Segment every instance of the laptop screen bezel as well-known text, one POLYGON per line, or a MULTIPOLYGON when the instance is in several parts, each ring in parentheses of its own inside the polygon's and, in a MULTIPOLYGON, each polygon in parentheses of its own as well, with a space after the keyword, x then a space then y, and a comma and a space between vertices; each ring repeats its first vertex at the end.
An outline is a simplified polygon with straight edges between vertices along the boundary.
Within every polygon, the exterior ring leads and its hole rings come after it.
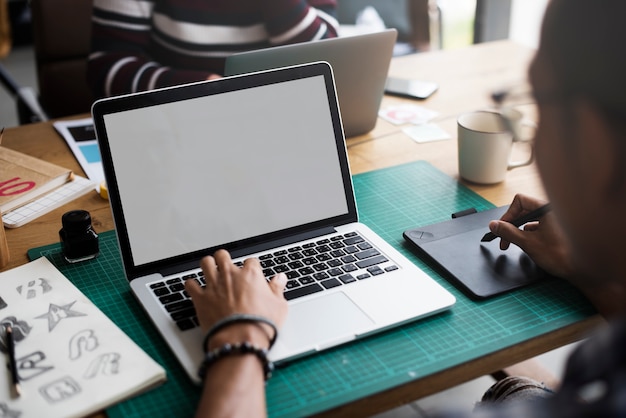
POLYGON ((356 222, 358 218, 345 142, 331 66, 326 61, 308 64, 223 78, 218 80, 194 83, 98 100, 92 105, 92 114, 102 161, 116 233, 125 273, 128 280, 154 273, 176 270, 176 266, 181 266, 181 270, 196 266, 199 259, 206 255, 214 253, 218 249, 223 248, 234 254, 247 254, 249 249, 259 250, 277 243, 288 242, 291 237, 299 237, 347 223, 356 222), (278 231, 219 245, 156 261, 138 265, 133 258, 130 239, 127 228, 111 151, 108 141, 105 120, 106 115, 157 105, 268 85, 320 75, 324 78, 337 150, 348 210, 345 214, 278 231))

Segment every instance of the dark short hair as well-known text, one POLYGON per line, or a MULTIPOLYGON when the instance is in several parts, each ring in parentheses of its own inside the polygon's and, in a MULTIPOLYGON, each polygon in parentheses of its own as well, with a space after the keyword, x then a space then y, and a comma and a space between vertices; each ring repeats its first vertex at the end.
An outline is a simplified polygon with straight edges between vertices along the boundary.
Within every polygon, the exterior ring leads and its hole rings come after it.
POLYGON ((539 52, 543 60, 548 64, 555 77, 556 89, 584 97, 603 107, 626 115, 626 0, 550 0, 543 22, 539 52))
POLYGON ((626 6, 626 0, 551 0, 545 14, 542 27, 539 55, 550 71, 556 92, 572 99, 581 98, 588 101, 600 111, 615 133, 618 149, 615 155, 617 171, 614 175, 612 190, 622 193, 626 187, 626 6))

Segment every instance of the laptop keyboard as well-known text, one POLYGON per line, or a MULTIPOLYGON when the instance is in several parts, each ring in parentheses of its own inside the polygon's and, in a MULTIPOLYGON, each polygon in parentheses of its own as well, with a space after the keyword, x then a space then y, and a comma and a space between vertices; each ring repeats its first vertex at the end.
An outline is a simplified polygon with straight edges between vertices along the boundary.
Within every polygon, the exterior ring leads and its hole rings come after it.
MULTIPOLYGON (((289 300, 349 284, 398 269, 398 267, 355 231, 281 250, 258 255, 265 277, 269 279, 278 273, 285 273, 288 279, 284 294, 286 299, 289 300)), ((205 283, 203 273, 199 271, 165 279, 149 285, 152 290, 172 319, 181 330, 191 329, 199 325, 192 302, 184 288, 184 282, 194 278, 204 287, 205 283)), ((242 265, 242 261, 235 264, 242 265)))

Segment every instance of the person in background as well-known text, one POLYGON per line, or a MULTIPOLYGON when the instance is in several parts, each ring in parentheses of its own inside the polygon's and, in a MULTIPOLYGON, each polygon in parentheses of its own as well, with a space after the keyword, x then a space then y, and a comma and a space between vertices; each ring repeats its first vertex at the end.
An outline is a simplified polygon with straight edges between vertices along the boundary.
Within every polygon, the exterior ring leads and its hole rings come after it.
MULTIPOLYGON (((507 403, 496 395, 478 404, 471 417, 626 417, 626 407, 626 216, 626 55, 617 45, 626 40, 626 3, 622 0, 550 0, 543 23, 540 46, 529 71, 530 80, 540 116, 535 140, 537 163, 553 211, 521 230, 506 222, 546 203, 530 197, 518 195, 502 219, 490 222, 489 227, 500 239, 504 251, 512 243, 520 246, 543 268, 568 280, 585 294, 608 323, 578 347, 569 358, 561 386, 555 391, 541 391, 539 396, 510 397, 507 403)), ((197 410, 197 417, 236 416, 266 416, 263 381, 272 373, 266 354, 287 314, 287 306, 282 294, 286 278, 281 274, 266 284, 258 260, 247 260, 242 269, 234 267, 226 250, 202 260, 207 283, 203 289, 194 280, 186 283, 203 329, 208 333, 203 346, 209 353, 203 365, 204 379, 203 395, 197 410)), ((436 416, 449 417, 468 416, 465 412, 442 411, 436 416)))
POLYGON ((225 57, 233 53, 249 50, 336 37, 338 33, 338 23, 335 17, 336 0, 206 0, 202 1, 176 0, 94 0, 92 22, 92 50, 88 58, 87 80, 96 98, 104 97, 217 78, 222 75, 225 57))

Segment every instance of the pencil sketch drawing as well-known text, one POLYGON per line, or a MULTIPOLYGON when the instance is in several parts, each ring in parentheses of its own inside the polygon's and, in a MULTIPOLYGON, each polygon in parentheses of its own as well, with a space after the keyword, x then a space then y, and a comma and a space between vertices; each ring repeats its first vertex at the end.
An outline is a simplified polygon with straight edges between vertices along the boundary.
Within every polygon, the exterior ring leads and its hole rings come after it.
POLYGON ((30 299, 34 298, 39 294, 44 294, 50 292, 52 288, 47 279, 43 278, 39 278, 34 280, 29 281, 25 287, 21 285, 17 286, 16 290, 17 290, 19 294, 26 297, 26 299, 30 299))
POLYGON ((0 349, 3 353, 7 353, 7 347, 5 341, 5 334, 6 326, 10 325, 13 330, 13 336, 16 343, 21 341, 25 339, 31 331, 32 327, 28 325, 27 321, 22 320, 18 320, 15 316, 8 316, 1 320, 0 321, 0 349))
POLYGON ((69 376, 66 376, 62 378, 54 381, 39 388, 39 392, 48 403, 57 403, 72 398, 81 392, 81 389, 78 383, 74 379, 69 376))
POLYGON ((93 360, 85 372, 83 376, 87 379, 91 379, 98 375, 111 375, 118 374, 120 362, 119 361, 121 357, 119 353, 106 353, 100 355, 93 360))
POLYGON ((76 360, 81 357, 83 351, 91 351, 95 350, 98 346, 98 341, 94 334, 94 331, 90 329, 85 329, 72 336, 69 343, 69 358, 72 360, 76 360))
POLYGON ((9 407, 6 403, 2 402, 0 402, 0 418, 18 418, 21 416, 21 412, 16 410, 9 409, 9 407))
POLYGON ((50 365, 42 364, 46 358, 45 354, 41 351, 35 351, 23 357, 16 359, 18 374, 21 380, 27 381, 44 373, 53 369, 54 367, 50 365))
POLYGON ((36 319, 48 318, 48 329, 50 333, 62 319, 83 316, 87 314, 71 310, 72 305, 77 301, 75 301, 65 305, 58 305, 51 303, 49 304, 49 308, 47 313, 34 317, 36 319))

